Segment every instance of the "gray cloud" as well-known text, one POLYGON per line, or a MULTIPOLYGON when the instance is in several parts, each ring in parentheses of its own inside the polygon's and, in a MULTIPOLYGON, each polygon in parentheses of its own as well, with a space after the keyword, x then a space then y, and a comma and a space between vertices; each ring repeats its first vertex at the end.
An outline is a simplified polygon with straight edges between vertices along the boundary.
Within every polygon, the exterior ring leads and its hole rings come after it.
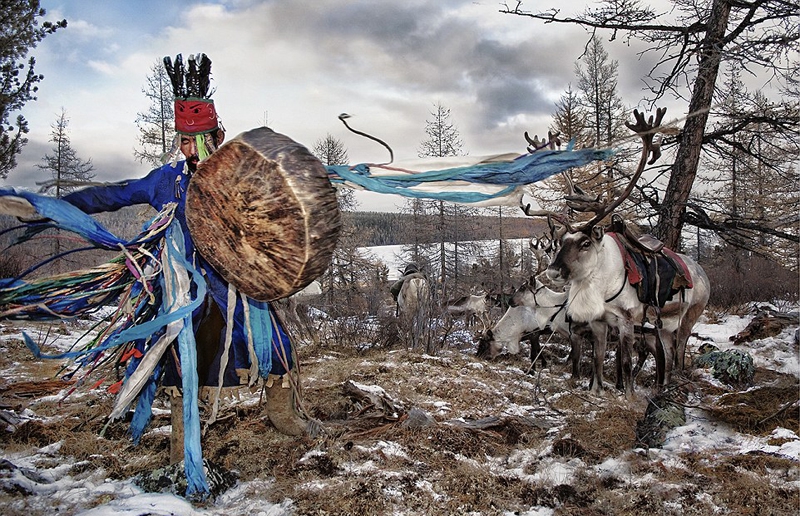
MULTIPOLYGON (((205 51, 213 58, 215 97, 225 124, 233 135, 263 122, 266 113, 272 127, 309 146, 328 133, 344 141, 354 162, 380 159, 381 149, 372 142, 349 134, 335 117, 344 110, 356 116, 352 125, 390 141, 398 157, 415 157, 434 103, 440 102, 449 109, 464 141, 464 151, 475 155, 524 150, 523 130, 541 134, 549 123, 554 103, 574 80, 573 68, 588 35, 580 29, 546 24, 497 12, 501 5, 464 0, 428 1, 322 0, 304 3, 277 1, 239 0, 211 3, 190 0, 179 9, 154 0, 142 0, 135 5, 108 3, 99 8, 80 2, 66 3, 58 15, 75 22, 72 28, 49 37, 36 48, 37 70, 46 74, 38 102, 26 106, 24 113, 31 122, 30 143, 19 163, 31 167, 49 150, 45 143, 54 114, 63 105, 73 120, 73 142, 80 156, 93 159, 100 181, 142 176, 147 168, 130 160, 137 133, 133 121, 147 103, 140 91, 152 63, 164 55, 205 51), (133 10, 153 15, 133 18, 133 10)), ((620 87, 624 100, 635 104, 641 96, 640 77, 648 63, 636 60, 635 49, 616 43, 606 45, 611 57, 620 61, 620 87)), ((21 173, 8 179, 9 183, 27 178, 21 173)))

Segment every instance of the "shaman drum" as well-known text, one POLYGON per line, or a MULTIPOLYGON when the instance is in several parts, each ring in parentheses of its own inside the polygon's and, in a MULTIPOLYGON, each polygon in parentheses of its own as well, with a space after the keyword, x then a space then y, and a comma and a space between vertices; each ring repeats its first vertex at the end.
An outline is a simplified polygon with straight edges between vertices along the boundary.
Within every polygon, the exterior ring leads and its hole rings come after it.
POLYGON ((335 192, 323 164, 303 146, 284 135, 262 126, 241 134, 225 144, 200 164, 192 178, 187 191, 186 216, 188 227, 197 248, 205 259, 228 281, 249 297, 261 301, 271 301, 289 296, 302 289, 323 273, 329 264, 336 245, 341 226, 341 217, 335 192))

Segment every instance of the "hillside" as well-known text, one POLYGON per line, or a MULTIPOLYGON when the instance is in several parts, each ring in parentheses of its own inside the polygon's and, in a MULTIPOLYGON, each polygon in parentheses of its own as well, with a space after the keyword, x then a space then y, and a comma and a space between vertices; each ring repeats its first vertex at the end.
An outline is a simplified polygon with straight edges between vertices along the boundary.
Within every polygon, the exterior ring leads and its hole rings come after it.
MULTIPOLYGON (((170 492, 148 493, 137 486, 137 476, 168 464, 169 408, 159 396, 150 429, 137 447, 126 436, 128 421, 105 422, 115 397, 103 389, 82 390, 65 398, 74 383, 57 377, 61 361, 35 362, 19 337, 21 330, 37 336, 47 335, 47 351, 64 351, 95 322, 79 320, 69 325, 0 324, 2 418, 6 429, 0 439, 0 512, 6 515, 82 514, 86 516, 149 515, 225 516, 264 515, 450 515, 454 514, 548 516, 573 515, 634 515, 796 514, 800 439, 797 435, 798 379, 797 345, 792 327, 777 335, 735 345, 729 339, 748 325, 752 315, 738 316, 708 312, 690 342, 689 365, 703 343, 748 353, 756 363, 753 384, 736 388, 721 381, 707 368, 690 366, 675 380, 671 407, 683 409, 659 430, 658 443, 647 437, 647 402, 656 398, 651 361, 637 380, 637 395, 628 400, 613 388, 614 357, 610 350, 605 364, 610 376, 607 394, 599 397, 587 390, 589 378, 570 380, 564 361, 568 349, 553 341, 545 345, 548 367, 531 372, 529 359, 505 355, 490 363, 477 358, 467 331, 451 332, 443 349, 434 355, 411 349, 407 341, 384 342, 387 325, 364 321, 352 335, 344 331, 351 323, 313 315, 308 339, 298 338, 305 408, 322 425, 319 435, 291 438, 273 431, 258 389, 225 401, 216 423, 204 433, 204 456, 219 468, 235 472, 235 485, 207 503, 193 506, 170 492)), ((585 373, 591 357, 583 359, 585 373)))
MULTIPOLYGON (((344 224, 350 224, 357 229, 355 237, 359 240, 353 244, 360 247, 403 244, 412 243, 416 238, 419 243, 439 242, 438 229, 441 223, 436 215, 421 216, 415 223, 412 215, 400 213, 376 212, 344 212, 344 224), (417 228, 424 228, 419 232, 417 228)), ((540 233, 547 227, 543 220, 517 216, 521 211, 505 208, 502 217, 497 216, 481 215, 455 219, 450 217, 445 220, 445 241, 485 240, 498 239, 501 234, 503 239, 527 238, 540 233), (514 214, 506 217, 506 213, 514 214)))

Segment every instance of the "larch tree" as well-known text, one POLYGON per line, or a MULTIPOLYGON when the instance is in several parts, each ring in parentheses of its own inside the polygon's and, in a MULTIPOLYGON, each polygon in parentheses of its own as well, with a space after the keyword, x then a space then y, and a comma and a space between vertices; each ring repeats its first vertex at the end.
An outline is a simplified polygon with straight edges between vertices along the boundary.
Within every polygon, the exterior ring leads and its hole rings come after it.
MULTIPOLYGON (((637 39, 648 45, 643 52, 655 55, 657 60, 645 79, 650 95, 649 101, 652 107, 668 95, 687 101, 687 114, 682 128, 674 137, 665 141, 663 147, 675 145, 675 159, 669 170, 663 194, 656 192, 648 199, 659 218, 653 232, 673 249, 680 249, 684 222, 701 223, 704 219, 699 213, 691 214, 690 200, 702 155, 716 139, 725 136, 708 131, 722 62, 737 61, 752 75, 765 78, 764 85, 790 86, 798 71, 797 55, 800 37, 800 12, 796 2, 781 0, 670 0, 671 8, 657 10, 636 0, 602 0, 574 16, 563 15, 559 6, 536 12, 523 11, 521 1, 505 5, 499 12, 536 19, 545 23, 571 24, 586 28, 592 36, 600 31, 610 33, 612 42, 621 34, 626 41, 637 39)), ((797 99, 782 97, 773 111, 776 118, 764 121, 755 113, 740 121, 740 128, 757 123, 796 138, 798 133, 797 99)))
POLYGON ((37 165, 39 169, 51 172, 52 179, 38 184, 42 186, 42 192, 52 192, 58 199, 76 189, 89 183, 94 177, 93 171, 94 167, 90 159, 84 160, 78 157, 76 150, 72 147, 68 131, 69 119, 66 115, 66 111, 63 107, 56 120, 51 126, 52 130, 50 140, 53 144, 52 153, 45 155, 42 159, 42 164, 37 165))
MULTIPOLYGON (((460 277, 466 265, 466 257, 469 250, 466 237, 469 233, 469 219, 477 210, 463 205, 448 203, 440 200, 431 202, 411 201, 428 208, 423 210, 433 215, 427 220, 432 224, 438 250, 431 253, 430 263, 438 263, 438 276, 441 282, 443 296, 447 296, 449 290, 458 290, 460 277), (451 289, 448 280, 452 280, 453 284, 451 289)), ((431 118, 426 120, 425 131, 427 138, 422 141, 418 149, 418 157, 446 157, 462 155, 463 142, 456 126, 452 121, 450 110, 438 102, 434 106, 434 110, 430 112, 431 118)))
POLYGON ((581 101, 579 93, 573 89, 571 84, 569 84, 565 93, 556 103, 551 130, 559 133, 562 141, 573 141, 576 149, 591 147, 594 143, 594 139, 590 130, 589 119, 589 114, 581 101))
MULTIPOLYGON (((71 144, 68 131, 69 120, 66 115, 66 111, 63 107, 56 120, 51 126, 52 130, 50 140, 53 144, 52 153, 45 155, 37 167, 51 174, 51 179, 43 182, 37 182, 43 192, 52 192, 55 197, 59 198, 73 190, 85 185, 94 177, 91 159, 87 160, 80 159, 71 144)), ((53 247, 50 254, 54 256, 60 256, 70 244, 65 244, 59 236, 60 230, 55 230, 56 237, 52 241, 53 247)), ((55 260, 49 268, 55 273, 61 273, 65 264, 62 260, 55 260)), ((70 258, 67 262, 76 265, 70 258)))
MULTIPOLYGON (((361 257, 358 251, 357 240, 357 229, 350 218, 344 217, 338 244, 335 250, 330 265, 320 279, 329 301, 332 305, 337 291, 344 295, 347 305, 352 306, 355 301, 361 297, 358 291, 359 285, 364 284, 364 275, 369 273, 370 263, 361 257)), ((349 159, 346 148, 342 141, 337 139, 328 133, 325 138, 316 141, 311 152, 325 165, 346 165, 349 159)), ((338 188, 336 192, 339 209, 344 212, 353 211, 358 207, 353 190, 346 188, 338 188)))
MULTIPOLYGON (((559 135, 560 142, 571 142, 576 149, 589 148, 594 145, 595 139, 591 126, 590 113, 581 98, 580 92, 573 89, 570 83, 566 91, 555 104, 555 110, 549 132, 559 135)), ((543 181, 540 188, 533 189, 531 195, 542 208, 554 211, 560 211, 564 208, 563 203, 563 197, 568 188, 563 174, 558 174, 543 181)), ((564 173, 569 174, 572 181, 577 181, 572 169, 564 173)), ((538 135, 534 135, 534 139, 538 139, 538 135)))
POLYGON ((741 252, 758 255, 773 260, 790 269, 797 270, 800 257, 795 240, 800 219, 800 173, 797 166, 795 142, 788 141, 768 123, 749 123, 739 128, 742 117, 751 119, 755 113, 766 121, 775 117, 776 105, 768 100, 761 91, 749 92, 741 81, 741 66, 732 63, 727 72, 711 132, 728 135, 715 140, 712 149, 703 159, 699 184, 715 194, 690 200, 689 219, 703 217, 696 222, 697 226, 715 230, 727 252, 741 252))
POLYGON ((591 133, 596 147, 613 145, 617 139, 623 136, 627 136, 627 130, 624 123, 626 119, 626 110, 618 91, 619 62, 611 60, 599 37, 595 34, 589 42, 583 55, 575 65, 575 74, 577 78, 577 87, 580 93, 580 102, 589 116, 591 133))
MULTIPOLYGON (((589 40, 584 53, 574 66, 577 83, 577 92, 569 85, 567 91, 556 104, 551 131, 558 132, 560 142, 572 142, 576 148, 601 147, 615 147, 620 139, 628 135, 625 125, 627 113, 617 88, 619 68, 618 62, 610 59, 599 37, 595 36, 589 40)), ((568 211, 563 203, 563 197, 568 191, 568 182, 579 184, 582 189, 609 199, 624 188, 625 174, 617 174, 614 170, 622 167, 627 158, 627 152, 618 152, 613 163, 598 162, 587 166, 574 168, 546 180, 534 197, 542 207, 557 211, 568 211)), ((577 219, 586 218, 587 214, 568 214, 577 219)))
POLYGON ((6 178, 9 172, 16 167, 16 158, 28 140, 23 136, 29 131, 27 120, 19 113, 13 123, 9 121, 12 113, 21 110, 27 102, 36 100, 37 84, 43 80, 44 76, 35 72, 35 57, 30 57, 25 61, 26 54, 48 35, 67 26, 67 21, 45 22, 39 25, 39 21, 47 12, 41 8, 38 0, 3 0, 0 12, 0 88, 0 178, 6 178))
POLYGON ((139 131, 138 141, 139 147, 134 149, 134 157, 141 163, 146 163, 154 167, 162 166, 163 158, 170 149, 175 137, 174 120, 174 97, 170 79, 161 61, 157 60, 151 68, 142 91, 145 96, 149 101, 149 106, 145 111, 137 113, 136 124, 139 131))
MULTIPOLYGON (((327 134, 325 138, 320 139, 315 142, 311 153, 320 160, 325 165, 344 165, 348 164, 349 160, 348 154, 344 143, 330 134, 327 134)), ((357 202, 355 198, 353 190, 348 188, 339 188, 337 191, 337 197, 341 211, 354 211, 357 207, 357 202)))
MULTIPOLYGON (((587 44, 584 52, 574 67, 580 102, 587 114, 588 130, 592 137, 594 147, 601 148, 618 147, 621 139, 630 134, 626 127, 627 113, 618 90, 619 62, 611 60, 599 36, 593 35, 587 44)), ((629 157, 626 152, 618 152, 613 162, 599 162, 571 171, 573 182, 581 184, 583 189, 602 196, 611 202, 616 193, 623 190, 627 181, 624 174, 615 174, 615 169, 623 168, 629 157)))

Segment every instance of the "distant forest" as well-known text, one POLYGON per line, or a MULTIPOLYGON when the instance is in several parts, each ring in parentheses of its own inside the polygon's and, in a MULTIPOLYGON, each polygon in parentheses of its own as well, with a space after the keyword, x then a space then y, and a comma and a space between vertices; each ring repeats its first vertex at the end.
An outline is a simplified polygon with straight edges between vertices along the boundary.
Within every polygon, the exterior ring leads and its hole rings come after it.
MULTIPOLYGON (((347 235, 347 246, 359 247, 408 244, 415 240, 419 243, 437 243, 444 235, 444 240, 450 242, 460 241, 526 238, 541 234, 546 225, 543 220, 516 216, 519 210, 504 209, 502 219, 497 215, 476 215, 467 217, 457 223, 449 218, 442 233, 437 229, 438 217, 434 215, 419 216, 415 227, 410 214, 378 212, 342 212, 347 235), (505 216, 506 211, 515 212, 515 216, 505 216)), ((27 268, 48 258, 83 245, 66 232, 45 231, 22 245, 6 248, 25 232, 20 229, 11 232, 11 228, 21 226, 15 217, 0 216, 0 246, 6 250, 0 258, 0 277, 13 277, 27 268)), ((96 214, 96 218, 113 233, 124 238, 133 238, 140 232, 144 223, 156 214, 148 205, 122 208, 115 212, 96 214)), ((94 250, 66 256, 62 259, 37 270, 33 276, 62 272, 95 265, 114 257, 118 252, 94 250)))
MULTIPOLYGON (((359 240, 355 243, 357 247, 406 244, 414 242, 413 225, 409 223, 413 215, 399 213, 383 212, 343 212, 344 224, 350 224, 357 229, 355 237, 359 240)), ((521 210, 504 210, 504 216, 479 215, 470 217, 469 234, 457 234, 456 224, 452 226, 453 234, 447 236, 447 227, 445 231, 445 241, 489 240, 527 238, 540 233, 546 226, 542 219, 515 216, 521 210), (505 216, 506 211, 515 212, 514 216, 505 216)), ((427 226, 436 226, 437 215, 426 215, 425 218, 429 219, 427 226)), ((440 235, 432 233, 429 242, 437 242, 440 235)), ((421 238, 417 233, 416 238, 421 238)))

